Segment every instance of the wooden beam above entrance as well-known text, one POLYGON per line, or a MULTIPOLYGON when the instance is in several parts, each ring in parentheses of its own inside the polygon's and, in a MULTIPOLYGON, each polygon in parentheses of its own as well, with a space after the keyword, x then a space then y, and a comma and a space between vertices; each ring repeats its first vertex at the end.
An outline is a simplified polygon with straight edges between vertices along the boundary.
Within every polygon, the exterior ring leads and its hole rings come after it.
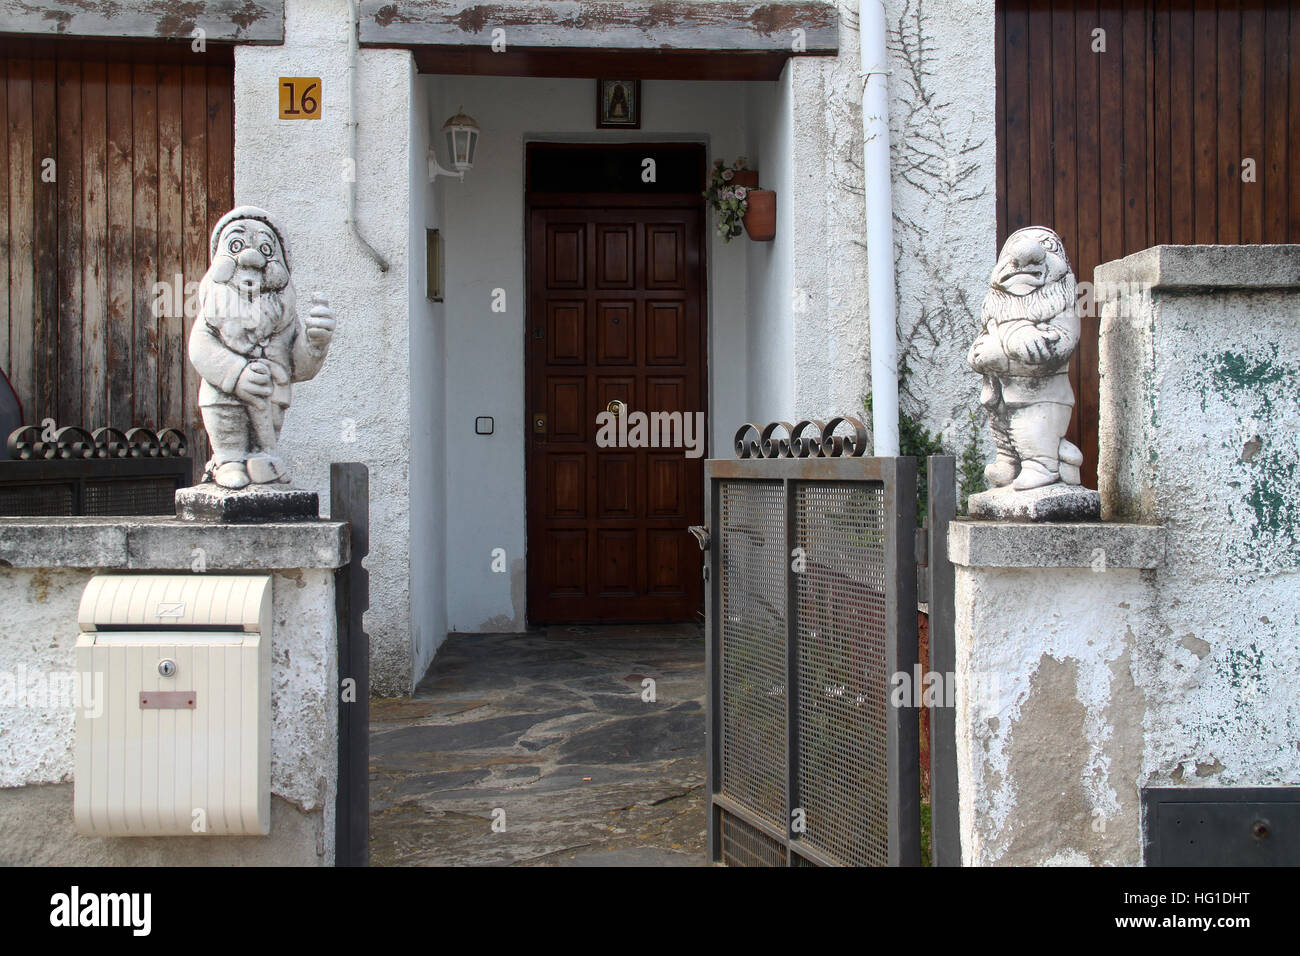
POLYGON ((191 39, 200 28, 207 43, 284 43, 284 0, 194 0, 182 4, 153 0, 0 0, 0 9, 3 13, 3 33, 101 39, 191 39))
POLYGON ((838 51, 838 11, 828 0, 758 3, 741 0, 626 0, 566 0, 560 3, 519 0, 473 5, 460 0, 362 0, 360 12, 360 41, 363 46, 443 47, 455 50, 481 50, 490 57, 510 55, 511 51, 551 51, 567 56, 579 51, 590 53, 708 53, 789 55, 835 55, 838 51))
POLYGON ((498 54, 482 49, 458 47, 415 47, 412 51, 419 72, 429 74, 571 78, 614 77, 624 79, 777 80, 789 57, 781 54, 761 53, 642 52, 632 51, 557 50, 536 49, 512 50, 498 54))

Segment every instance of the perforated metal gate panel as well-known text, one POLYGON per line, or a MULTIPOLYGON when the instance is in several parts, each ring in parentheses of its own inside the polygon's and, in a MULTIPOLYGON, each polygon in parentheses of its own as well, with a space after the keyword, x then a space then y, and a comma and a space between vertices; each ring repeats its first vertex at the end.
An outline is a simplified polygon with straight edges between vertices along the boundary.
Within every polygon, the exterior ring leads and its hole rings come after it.
POLYGON ((795 610, 798 667, 797 794, 807 825, 800 841, 846 865, 885 866, 888 862, 887 702, 885 600, 885 498, 882 484, 842 483, 801 483, 795 486, 796 546, 803 550, 806 567, 798 574, 795 610))
POLYGON ((710 854, 731 866, 843 865, 880 866, 919 862, 919 805, 916 709, 890 706, 890 674, 915 662, 914 464, 908 459, 859 459, 855 461, 709 461, 712 588, 710 592, 710 854))
POLYGON ((724 715, 721 760, 721 790, 777 828, 785 829, 786 797, 786 581, 784 488, 782 482, 723 482, 720 489, 720 552, 721 704, 724 715))

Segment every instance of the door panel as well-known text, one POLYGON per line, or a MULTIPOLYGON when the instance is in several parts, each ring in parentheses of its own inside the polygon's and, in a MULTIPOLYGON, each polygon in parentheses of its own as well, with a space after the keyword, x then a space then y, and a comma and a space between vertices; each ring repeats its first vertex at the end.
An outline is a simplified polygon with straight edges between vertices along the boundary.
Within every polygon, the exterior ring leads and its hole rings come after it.
POLYGON ((527 377, 528 561, 528 617, 531 622, 691 620, 703 607, 702 558, 686 526, 703 522, 703 456, 687 459, 683 431, 696 435, 694 413, 705 411, 706 379, 700 208, 696 207, 553 208, 534 205, 529 214, 527 377), (615 401, 625 403, 624 414, 660 412, 659 428, 627 429, 628 441, 620 447, 597 447, 598 416, 615 401))

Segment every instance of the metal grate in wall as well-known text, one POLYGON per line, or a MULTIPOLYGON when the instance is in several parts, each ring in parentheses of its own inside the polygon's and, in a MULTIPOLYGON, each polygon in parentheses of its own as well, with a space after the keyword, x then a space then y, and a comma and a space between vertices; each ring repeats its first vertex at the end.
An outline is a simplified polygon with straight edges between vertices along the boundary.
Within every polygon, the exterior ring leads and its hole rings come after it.
POLYGON ((87 482, 84 488, 84 514, 92 516, 142 515, 167 514, 175 509, 176 480, 167 478, 159 479, 136 479, 129 481, 87 482))
POLYGON ((748 867, 780 867, 786 865, 786 851, 780 842, 726 811, 721 811, 719 823, 721 830, 722 862, 729 866, 748 867))

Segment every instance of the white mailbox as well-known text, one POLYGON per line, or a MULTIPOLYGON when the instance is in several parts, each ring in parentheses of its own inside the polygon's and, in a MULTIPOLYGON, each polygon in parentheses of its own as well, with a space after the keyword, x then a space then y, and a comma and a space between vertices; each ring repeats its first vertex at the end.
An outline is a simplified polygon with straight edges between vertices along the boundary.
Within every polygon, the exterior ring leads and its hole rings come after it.
POLYGON ((92 690, 76 712, 75 821, 80 833, 103 836, 268 834, 270 827, 270 677, 272 580, 269 576, 197 575, 104 575, 93 578, 81 598, 76 655, 77 671, 92 690))

